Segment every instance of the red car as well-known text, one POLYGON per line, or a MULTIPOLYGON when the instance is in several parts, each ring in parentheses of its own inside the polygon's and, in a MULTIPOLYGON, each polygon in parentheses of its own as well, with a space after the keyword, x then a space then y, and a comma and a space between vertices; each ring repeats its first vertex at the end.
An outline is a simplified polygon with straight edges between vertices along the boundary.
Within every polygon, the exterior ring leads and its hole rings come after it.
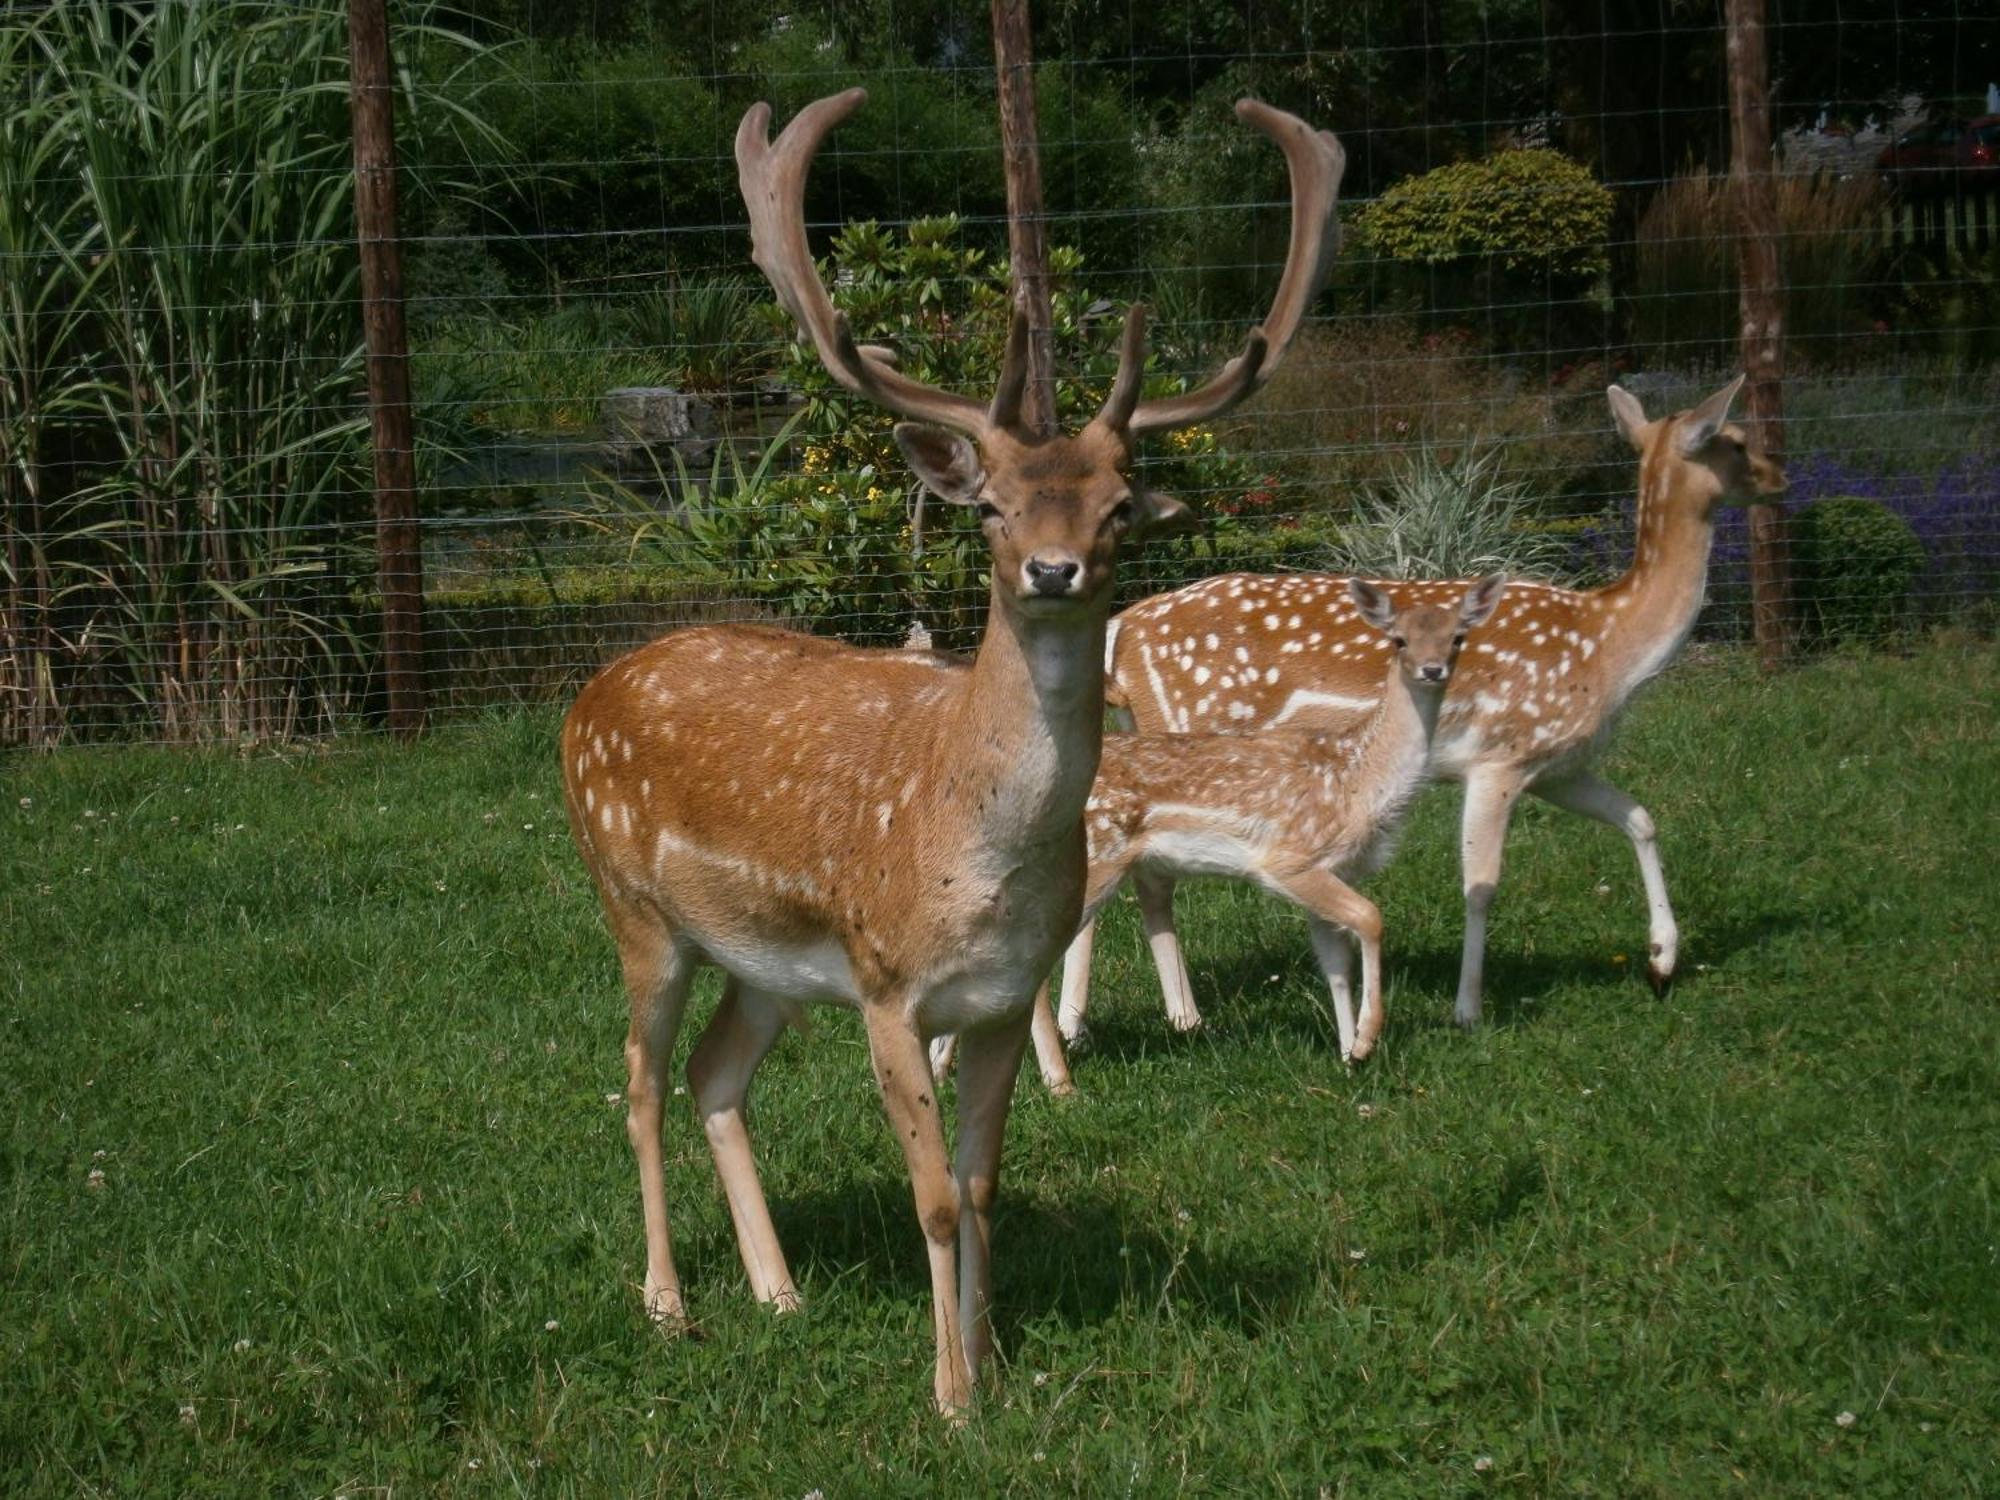
POLYGON ((1893 187, 1910 189, 1950 187, 1955 181, 1984 184, 2000 180, 2000 115, 1987 115, 1968 120, 1931 121, 1906 131, 1880 152, 1876 165, 1883 176, 1893 187))

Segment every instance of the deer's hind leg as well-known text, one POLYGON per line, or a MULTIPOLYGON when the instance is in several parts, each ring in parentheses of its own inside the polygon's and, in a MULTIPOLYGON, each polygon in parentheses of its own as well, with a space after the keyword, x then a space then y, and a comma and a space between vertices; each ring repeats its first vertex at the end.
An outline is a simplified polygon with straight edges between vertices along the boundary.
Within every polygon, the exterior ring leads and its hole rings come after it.
POLYGON ((1179 1032, 1196 1031, 1203 1023, 1194 999, 1191 982, 1178 939, 1173 916, 1174 877, 1161 871, 1142 867, 1133 870, 1132 881, 1161 985, 1170 1024, 1179 1032))
POLYGON ((643 1297, 647 1314, 664 1326, 680 1324, 687 1316, 674 1260, 665 1195, 662 1130, 669 1067, 695 965, 695 956, 658 915, 607 895, 604 904, 618 950, 631 1013, 625 1051, 628 1070, 627 1129, 639 1171, 646 1249, 643 1297))
POLYGON ((688 1059, 688 1078, 731 1213, 741 1255, 754 1297, 783 1311, 795 1310, 800 1302, 771 1219, 745 1123, 744 1105, 756 1070, 784 1030, 789 1013, 783 1002, 743 985, 732 975, 727 979, 717 1010, 688 1059))
POLYGON ((1639 865, 1649 913, 1649 950, 1648 977, 1656 994, 1663 994, 1671 981, 1677 960, 1678 928, 1668 896, 1658 846, 1656 825, 1648 810, 1619 788, 1588 771, 1577 771, 1567 776, 1529 785, 1530 792, 1553 805, 1601 822, 1624 832, 1632 844, 1639 865))

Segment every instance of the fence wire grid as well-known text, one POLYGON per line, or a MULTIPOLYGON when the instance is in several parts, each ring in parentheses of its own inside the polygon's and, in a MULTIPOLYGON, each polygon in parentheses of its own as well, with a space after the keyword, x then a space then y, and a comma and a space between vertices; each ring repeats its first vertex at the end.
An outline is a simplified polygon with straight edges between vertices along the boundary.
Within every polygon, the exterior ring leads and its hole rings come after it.
MULTIPOLYGON (((780 124, 806 101, 859 82, 871 99, 828 143, 807 187, 814 251, 859 337, 891 344, 914 374, 983 396, 996 375, 1007 310, 1006 218, 987 6, 949 0, 756 7, 658 0, 577 8, 501 3, 391 9, 425 606, 424 689, 433 712, 562 699, 608 657, 681 622, 763 619, 870 643, 897 643, 919 622, 945 647, 972 643, 984 609, 983 551, 969 519, 918 509, 884 415, 847 398, 819 369, 751 266, 730 141, 745 107, 768 98, 780 124)), ((1126 305, 1154 308, 1152 390, 1203 380, 1261 316, 1284 257, 1288 206, 1282 158, 1229 111, 1253 93, 1339 133, 1349 157, 1334 278, 1274 382, 1241 412, 1155 443, 1142 470, 1201 516, 1192 532, 1140 545, 1121 572, 1124 599, 1236 568, 1449 575, 1490 568, 1593 586, 1630 564, 1636 462, 1613 434, 1604 387, 1619 381, 1655 416, 1687 407, 1735 374, 1739 322, 1720 0, 1305 0, 1231 9, 1181 0, 1070 0, 1035 7, 1036 79, 1061 410, 1074 420, 1103 398, 1126 305)), ((0 16, 0 487, 5 499, 0 744, 274 739, 372 726, 384 707, 344 6, 330 1, 134 5, 88 0, 0 16)), ((1770 0, 1768 36, 1785 327, 1785 428, 1794 649, 1879 648, 1939 628, 1990 634, 2000 613, 2000 27, 1959 5, 1770 0)), ((1750 624, 1745 522, 1731 510, 1717 528, 1702 635, 1740 642, 1750 624)))

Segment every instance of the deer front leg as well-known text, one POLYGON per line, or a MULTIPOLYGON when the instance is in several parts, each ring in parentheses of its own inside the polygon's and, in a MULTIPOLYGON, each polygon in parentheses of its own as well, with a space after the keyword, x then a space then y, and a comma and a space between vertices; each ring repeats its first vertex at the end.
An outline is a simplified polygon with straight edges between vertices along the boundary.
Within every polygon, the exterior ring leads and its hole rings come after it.
POLYGON ((1512 810, 1522 790, 1523 776, 1513 765, 1476 767, 1466 778, 1462 813, 1461 854, 1465 909, 1464 947, 1454 1018, 1460 1026, 1475 1026, 1481 1017, 1486 923, 1501 872, 1504 842, 1512 810))
POLYGON ((628 1068, 627 1129, 639 1172, 646 1248, 646 1267, 642 1293, 647 1314, 664 1327, 682 1324, 687 1314, 674 1260, 665 1196, 662 1138, 663 1104, 671 1058, 693 972, 693 961, 657 925, 608 905, 631 1010, 625 1053, 628 1068))
MULTIPOLYGON (((912 1027, 901 996, 864 1001, 862 1008, 873 1066, 889 1122, 910 1173, 918 1220, 926 1241, 932 1282, 935 1338, 934 1402, 947 1416, 962 1412, 970 1400, 970 1381, 960 1318, 956 1247, 959 1218, 958 1193, 947 1156, 925 1041, 912 1027)), ((959 1067, 963 1092, 972 1049, 968 1043, 959 1067)), ((1020 1029, 1025 1042, 1025 1015, 1020 1029)))
POLYGON ((1175 886, 1173 877, 1139 867, 1133 874, 1133 883, 1158 974, 1170 1023, 1179 1031, 1188 1032, 1200 1028, 1203 1020, 1194 1002, 1191 984, 1174 927, 1172 899, 1175 886))
MULTIPOLYGON (((1320 946, 1324 935, 1333 924, 1354 934, 1362 951, 1362 1002, 1358 1022, 1352 1023, 1352 1037, 1342 1025, 1343 1059, 1364 1060, 1372 1051, 1385 1025, 1385 1010, 1381 993, 1380 941, 1383 924, 1376 904, 1322 866, 1276 877, 1281 891, 1307 909, 1322 964, 1328 966, 1329 986, 1335 986, 1329 952, 1320 946)), ((1334 932, 1341 982, 1335 989, 1337 1025, 1341 1020, 1338 996, 1345 985, 1346 945, 1334 932)))
POLYGON ((718 1008, 690 1056, 686 1070, 734 1225, 739 1249, 754 1297, 783 1311, 795 1310, 800 1302, 768 1211, 743 1117, 743 1107, 754 1072, 784 1029, 785 1011, 775 999, 744 988, 733 976, 726 980, 718 1008))
POLYGON ((1646 809, 1620 789, 1588 771, 1580 771, 1559 779, 1531 784, 1528 790, 1551 804, 1622 830, 1631 841, 1639 864, 1649 915, 1648 977, 1656 994, 1664 993, 1673 976, 1677 958, 1678 929, 1668 896, 1658 848, 1656 824, 1646 809))
MULTIPOLYGON (((959 1319, 965 1343, 965 1361, 969 1379, 976 1384, 984 1361, 992 1353, 990 1250, 992 1209, 997 1191, 1003 1139, 1015 1083, 1030 1028, 1026 1015, 963 1034, 957 1098, 956 1182, 959 1199, 959 1319)), ((1041 1014, 1047 1015, 1045 987, 1036 999, 1041 1014)))

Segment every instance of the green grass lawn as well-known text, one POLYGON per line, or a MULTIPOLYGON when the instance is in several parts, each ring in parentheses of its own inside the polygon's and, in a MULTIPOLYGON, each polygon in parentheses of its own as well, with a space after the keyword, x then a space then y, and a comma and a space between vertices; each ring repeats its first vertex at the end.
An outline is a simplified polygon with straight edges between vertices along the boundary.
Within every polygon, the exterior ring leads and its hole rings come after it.
POLYGON ((1128 904, 1101 935, 1094 1043, 1075 1059, 1081 1098, 1054 1102, 1023 1075, 995 1239, 1004 1362, 977 1418, 952 1431, 928 1411, 930 1326, 921 1241, 853 1018, 830 1010, 773 1054, 754 1104, 766 1185, 808 1309, 782 1320, 751 1304, 701 1134, 685 1104, 668 1119, 668 1176, 680 1264, 704 1338, 662 1339, 641 1317, 639 1201, 621 1114, 623 1009, 611 947, 560 817, 551 713, 447 729, 413 750, 376 742, 256 757, 103 750, 0 761, 0 1042, 9 1111, 0 1149, 0 1494, 22 1495, 719 1494, 1045 1493, 1982 1495, 2000 1492, 2000 1030, 1994 956, 1997 654, 1961 643, 1901 657, 1833 659, 1766 681, 1733 654, 1680 667, 1632 713, 1607 769, 1655 811, 1684 932, 1682 983, 1662 1004, 1641 983, 1645 913, 1625 840, 1535 805, 1517 819, 1489 950, 1489 1026, 1468 1037, 1448 1025, 1460 933, 1451 791, 1429 797, 1377 893, 1389 922, 1390 1031, 1374 1061, 1343 1071, 1298 913, 1237 887, 1188 888, 1181 922, 1208 1030, 1171 1035, 1128 904))

